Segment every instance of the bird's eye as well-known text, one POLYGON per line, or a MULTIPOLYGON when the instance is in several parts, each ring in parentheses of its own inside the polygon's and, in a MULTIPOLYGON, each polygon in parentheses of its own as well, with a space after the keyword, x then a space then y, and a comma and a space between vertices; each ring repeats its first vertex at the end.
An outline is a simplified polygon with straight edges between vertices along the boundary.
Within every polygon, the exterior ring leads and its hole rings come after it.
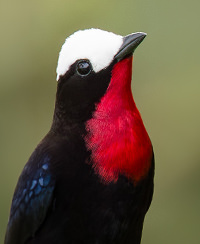
POLYGON ((78 62, 77 65, 77 71, 79 75, 84 76, 88 75, 91 71, 92 69, 90 62, 87 60, 82 60, 78 62))

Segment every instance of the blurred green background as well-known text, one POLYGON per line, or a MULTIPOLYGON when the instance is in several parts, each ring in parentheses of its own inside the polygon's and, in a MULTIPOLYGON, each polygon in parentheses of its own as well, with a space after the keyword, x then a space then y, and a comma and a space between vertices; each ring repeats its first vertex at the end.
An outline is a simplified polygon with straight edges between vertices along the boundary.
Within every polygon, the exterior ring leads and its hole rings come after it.
POLYGON ((156 160, 155 193, 151 208, 146 217, 143 234, 142 244, 170 244, 174 243, 191 244, 200 244, 200 189, 200 166, 199 162, 200 154, 199 146, 200 136, 199 126, 200 122, 200 80, 199 71, 200 63, 199 48, 200 38, 199 25, 200 19, 199 14, 200 2, 196 0, 191 1, 171 0, 166 1, 152 0, 123 0, 79 1, 43 0, 27 1, 1 0, 0 7, 0 149, 0 244, 3 242, 13 192, 20 173, 24 165, 37 144, 48 131, 51 123, 54 106, 56 87, 56 76, 55 72, 59 50, 65 39, 68 35, 79 29, 97 27, 123 35, 138 31, 143 31, 149 34, 140 47, 136 51, 134 60, 133 87, 134 97, 154 146, 156 160))

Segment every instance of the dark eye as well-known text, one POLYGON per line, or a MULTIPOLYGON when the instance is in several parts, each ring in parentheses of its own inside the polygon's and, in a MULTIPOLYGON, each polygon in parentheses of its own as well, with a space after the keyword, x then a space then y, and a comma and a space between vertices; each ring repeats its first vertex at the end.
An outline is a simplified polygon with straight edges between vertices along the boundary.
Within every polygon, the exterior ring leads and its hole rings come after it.
POLYGON ((84 76, 88 75, 90 73, 92 69, 90 62, 87 60, 82 60, 78 62, 77 67, 77 71, 79 75, 84 76))

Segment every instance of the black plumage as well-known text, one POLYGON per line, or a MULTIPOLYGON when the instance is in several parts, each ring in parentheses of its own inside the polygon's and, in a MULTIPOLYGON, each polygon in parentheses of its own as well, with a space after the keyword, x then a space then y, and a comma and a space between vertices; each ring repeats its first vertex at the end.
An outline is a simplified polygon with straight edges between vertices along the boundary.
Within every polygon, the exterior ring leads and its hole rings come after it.
POLYGON ((102 184, 98 176, 93 171, 92 166, 85 163, 89 155, 85 148, 82 139, 77 137, 73 144, 70 136, 66 138, 62 137, 50 132, 34 152, 28 163, 25 167, 19 180, 13 200, 9 225, 8 226, 6 244, 20 244, 25 243, 38 244, 46 243, 55 244, 59 241, 60 244, 69 243, 97 243, 101 244, 112 243, 139 243, 140 240, 144 216, 150 204, 152 195, 153 185, 152 178, 153 170, 153 166, 147 178, 135 187, 126 177, 121 176, 117 182, 106 185, 102 184), (33 194, 27 203, 25 202, 26 194, 23 198, 23 191, 27 188, 27 196, 37 188, 30 189, 35 179, 38 185, 40 177, 48 177, 52 175, 49 183, 41 189, 39 195, 33 194), (41 167, 47 165, 46 160, 42 155, 48 155, 48 175, 43 174, 47 172, 41 167), (76 147, 82 144, 81 148, 76 147), (19 202, 15 201, 20 198, 19 202), (130 228, 131 224, 134 227, 130 228))

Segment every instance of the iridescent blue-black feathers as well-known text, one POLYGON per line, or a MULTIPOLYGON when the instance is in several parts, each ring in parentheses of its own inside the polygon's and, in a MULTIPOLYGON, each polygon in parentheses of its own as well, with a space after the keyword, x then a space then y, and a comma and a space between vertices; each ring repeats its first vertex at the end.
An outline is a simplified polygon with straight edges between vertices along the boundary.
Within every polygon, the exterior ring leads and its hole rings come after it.
POLYGON ((26 165, 19 179, 14 195, 11 208, 10 217, 9 223, 8 223, 6 239, 5 243, 14 243, 18 244, 25 243, 29 238, 34 236, 36 232, 44 220, 52 199, 54 187, 54 181, 49 170, 49 164, 50 158, 47 156, 43 156, 38 159, 36 154, 33 154, 29 161, 26 165))

